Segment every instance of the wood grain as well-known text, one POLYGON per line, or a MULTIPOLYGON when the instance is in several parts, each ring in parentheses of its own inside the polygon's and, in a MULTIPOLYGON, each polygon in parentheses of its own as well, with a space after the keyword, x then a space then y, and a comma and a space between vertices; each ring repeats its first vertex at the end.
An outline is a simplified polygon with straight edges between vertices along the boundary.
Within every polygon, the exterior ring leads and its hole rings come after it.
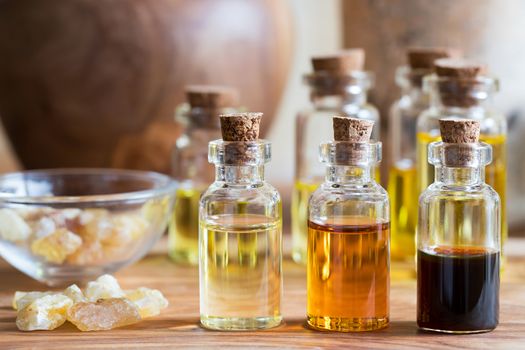
MULTIPOLYGON (((44 288, 36 282, 18 272, 2 261, 0 267, 0 348, 19 349, 32 347, 60 349, 147 348, 169 348, 266 349, 271 348, 288 349, 331 348, 336 349, 354 347, 373 349, 454 349, 458 348, 475 349, 503 349, 522 348, 525 337, 525 256, 512 256, 502 284, 500 324, 496 330, 490 333, 474 335, 445 335, 424 333, 417 330, 415 322, 415 280, 393 280, 391 291, 391 326, 384 330, 370 333, 348 334, 318 332, 307 329, 304 324, 306 288, 304 268, 296 265, 286 258, 284 265, 284 287, 283 314, 286 322, 281 326, 271 330, 255 332, 221 332, 204 330, 198 326, 198 270, 193 267, 178 267, 172 264, 163 252, 157 252, 116 274, 124 288, 147 286, 161 289, 170 301, 170 306, 159 316, 132 326, 105 332, 81 333, 72 326, 66 325, 54 331, 25 333, 17 331, 14 321, 16 313, 9 307, 14 290, 35 290, 44 288)), ((525 246, 525 239, 510 239, 509 246, 519 248, 521 255, 525 246)))
MULTIPOLYGON (((172 120, 176 104, 184 102, 184 85, 189 84, 210 84, 229 85, 239 90, 243 107, 266 113, 262 134, 270 127, 285 85, 291 61, 292 24, 288 4, 280 0, 203 0, 195 1, 173 0, 128 0, 124 1, 102 0, 6 0, 0 2, 0 114, 7 133, 22 164, 28 168, 73 167, 106 167, 111 165, 112 156, 119 140, 124 136, 137 137, 144 143, 143 130, 154 121, 172 120)), ((129 158, 138 158, 135 149, 129 151, 129 158)), ((151 153, 151 147, 146 146, 145 156, 151 153)), ((134 166, 137 159, 131 159, 130 166, 134 166)), ((168 139, 178 137, 175 131, 168 139)), ((168 163, 168 152, 163 159, 168 163)))

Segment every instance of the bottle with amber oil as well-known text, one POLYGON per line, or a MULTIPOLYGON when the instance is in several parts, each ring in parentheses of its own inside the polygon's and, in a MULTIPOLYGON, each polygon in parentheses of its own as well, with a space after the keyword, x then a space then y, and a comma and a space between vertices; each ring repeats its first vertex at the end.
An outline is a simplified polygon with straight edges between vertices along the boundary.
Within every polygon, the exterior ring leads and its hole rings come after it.
POLYGON ((501 236, 502 248, 506 240, 507 234, 506 205, 507 161, 506 141, 507 126, 505 117, 493 107, 493 98, 499 87, 498 80, 485 74, 486 66, 478 63, 463 59, 444 58, 435 61, 435 74, 424 78, 424 88, 429 92, 431 100, 431 106, 419 116, 417 128, 417 169, 419 193, 423 191, 434 181, 434 166, 428 163, 428 144, 440 139, 438 119, 452 118, 471 119, 479 121, 480 125, 480 140, 492 146, 492 162, 487 165, 485 172, 485 180, 499 195, 501 202, 501 236))
POLYGON ((332 55, 313 57, 312 62, 314 72, 306 75, 303 79, 310 89, 310 98, 314 108, 300 112, 296 118, 295 173, 295 181, 292 198, 292 258, 296 263, 306 264, 308 201, 310 196, 324 179, 324 168, 318 161, 318 147, 320 143, 331 138, 332 128, 331 116, 336 115, 349 116, 360 119, 372 120, 377 124, 371 139, 378 140, 379 132, 379 115, 377 109, 367 102, 367 92, 373 85, 373 77, 372 73, 364 71, 365 54, 363 49, 355 48, 332 55))
POLYGON ((408 64, 397 68, 396 74, 396 83, 401 89, 401 96, 392 106, 390 113, 389 137, 390 147, 390 165, 388 185, 391 207, 391 258, 398 263, 392 267, 396 272, 402 267, 414 275, 415 253, 415 235, 416 229, 419 191, 415 185, 417 177, 416 172, 416 131, 417 117, 429 107, 429 95, 422 88, 423 77, 433 73, 433 62, 437 59, 455 55, 456 51, 444 48, 410 48, 407 52, 407 58, 408 64))
POLYGON ((435 182, 428 187, 420 197, 417 239, 417 318, 418 326, 424 330, 451 333, 472 333, 489 331, 497 327, 499 308, 500 238, 500 203, 498 193, 484 182, 485 166, 491 162, 491 146, 485 143, 478 142, 480 126, 479 121, 460 119, 448 119, 439 121, 443 141, 430 143, 428 160, 435 167, 435 182))
POLYGON ((374 122, 342 117, 334 117, 333 122, 335 141, 322 143, 320 147, 320 156, 326 167, 326 179, 313 194, 309 202, 308 234, 307 285, 307 322, 310 327, 319 330, 346 332, 377 330, 386 327, 389 321, 389 204, 387 192, 373 180, 373 168, 381 160, 381 142, 369 142, 374 122))
POLYGON ((214 168, 207 160, 207 148, 210 141, 220 138, 219 114, 235 112, 238 98, 237 91, 231 88, 222 86, 186 86, 186 96, 188 103, 181 106, 177 109, 177 119, 186 127, 185 131, 177 140, 172 155, 172 175, 179 182, 180 186, 176 192, 176 199, 171 220, 169 226, 169 255, 176 263, 198 265, 198 207, 201 194, 214 179, 214 168))
POLYGON ((240 113, 220 116, 222 135, 222 140, 209 142, 209 161, 216 166, 216 174, 215 181, 202 195, 199 208, 200 290, 200 320, 203 327, 219 330, 252 330, 270 328, 279 325, 282 319, 280 308, 282 289, 281 265, 282 261, 282 241, 281 200, 279 194, 271 185, 264 181, 264 165, 269 162, 271 154, 270 142, 258 139, 259 125, 262 113, 240 113))

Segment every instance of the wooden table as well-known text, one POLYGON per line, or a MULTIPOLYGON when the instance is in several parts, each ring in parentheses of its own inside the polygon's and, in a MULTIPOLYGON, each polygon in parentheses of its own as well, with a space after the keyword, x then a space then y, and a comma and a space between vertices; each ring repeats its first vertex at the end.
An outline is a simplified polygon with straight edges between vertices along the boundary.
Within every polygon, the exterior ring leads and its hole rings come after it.
POLYGON ((67 324, 56 330, 26 333, 17 331, 15 324, 15 314, 10 305, 14 290, 38 290, 44 287, 12 268, 4 262, 0 262, 0 349, 41 348, 66 349, 107 348, 191 348, 245 349, 266 348, 292 349, 353 347, 375 349, 454 349, 459 347, 472 349, 497 348, 508 349, 525 348, 525 252, 525 239, 509 240, 510 261, 502 282, 500 324, 496 330, 490 333, 471 335, 451 335, 431 334, 418 331, 415 322, 415 280, 393 280, 391 288, 391 324, 389 328, 374 332, 351 334, 316 332, 305 328, 305 270, 288 259, 284 261, 284 289, 283 312, 285 324, 272 330, 253 332, 219 332, 202 329, 198 324, 198 268, 180 267, 173 265, 164 253, 154 253, 136 264, 121 271, 116 275, 124 289, 145 286, 161 289, 170 302, 170 306, 158 317, 146 320, 136 325, 106 332, 82 333, 72 326, 67 324))

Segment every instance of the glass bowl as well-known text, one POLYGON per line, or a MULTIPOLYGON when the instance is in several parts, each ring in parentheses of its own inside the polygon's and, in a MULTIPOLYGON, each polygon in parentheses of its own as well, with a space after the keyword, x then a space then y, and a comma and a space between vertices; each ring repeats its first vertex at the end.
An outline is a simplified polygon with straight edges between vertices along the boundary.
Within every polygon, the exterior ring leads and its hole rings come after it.
POLYGON ((0 176, 0 255, 14 267, 33 278, 49 285, 62 285, 67 283, 91 280, 104 273, 111 273, 138 260, 148 252, 165 230, 174 200, 175 183, 170 177, 151 172, 105 169, 55 169, 18 172, 0 176))

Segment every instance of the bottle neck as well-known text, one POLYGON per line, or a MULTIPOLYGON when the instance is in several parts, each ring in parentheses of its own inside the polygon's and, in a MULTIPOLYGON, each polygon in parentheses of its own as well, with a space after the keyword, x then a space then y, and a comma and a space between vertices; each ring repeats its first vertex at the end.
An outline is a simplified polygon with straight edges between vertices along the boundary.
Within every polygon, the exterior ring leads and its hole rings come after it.
POLYGON ((435 166, 435 181, 443 184, 448 186, 459 187, 480 185, 480 184, 484 183, 485 172, 483 167, 455 167, 435 166))
POLYGON ((311 95, 311 100, 316 110, 338 110, 350 114, 356 113, 359 108, 367 103, 367 94, 365 89, 360 92, 352 93, 344 93, 331 95, 327 95, 313 91, 311 95))
POLYGON ((429 91, 431 107, 437 108, 448 114, 456 114, 468 116, 475 114, 484 109, 491 108, 493 104, 493 98, 498 89, 498 85, 497 80, 480 78, 477 80, 464 81, 450 78, 440 78, 433 76, 427 76, 424 81, 425 91, 429 91))
POLYGON ((402 96, 409 98, 412 102, 412 105, 419 106, 428 106, 430 103, 430 95, 423 91, 422 86, 411 85, 407 85, 403 86, 401 90, 402 96))
POLYGON ((228 184, 244 186, 256 184, 260 183, 264 181, 264 166, 260 165, 217 165, 216 168, 216 174, 215 181, 224 182, 228 184))
POLYGON ((369 183, 373 181, 372 170, 373 168, 369 166, 354 166, 330 165, 327 167, 326 178, 327 182, 342 184, 362 184, 369 183))

